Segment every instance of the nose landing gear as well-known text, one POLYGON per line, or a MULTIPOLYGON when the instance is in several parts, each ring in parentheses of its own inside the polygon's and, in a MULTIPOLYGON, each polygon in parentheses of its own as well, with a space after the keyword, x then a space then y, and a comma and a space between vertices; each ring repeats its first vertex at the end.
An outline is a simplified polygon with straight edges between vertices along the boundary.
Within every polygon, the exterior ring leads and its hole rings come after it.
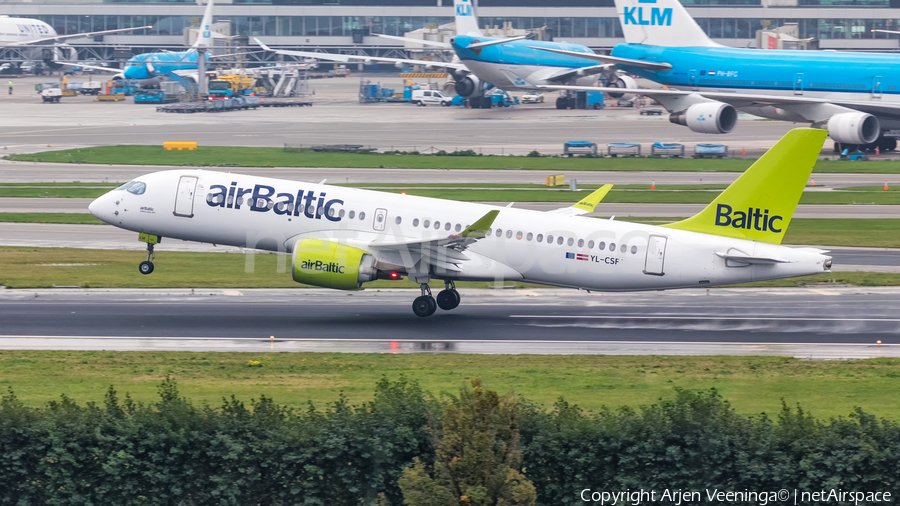
POLYGON ((148 253, 147 260, 139 264, 139 272, 144 275, 150 275, 154 270, 154 265, 152 261, 155 257, 154 249, 154 245, 161 242, 161 237, 149 234, 139 234, 139 241, 147 243, 147 249, 148 253))

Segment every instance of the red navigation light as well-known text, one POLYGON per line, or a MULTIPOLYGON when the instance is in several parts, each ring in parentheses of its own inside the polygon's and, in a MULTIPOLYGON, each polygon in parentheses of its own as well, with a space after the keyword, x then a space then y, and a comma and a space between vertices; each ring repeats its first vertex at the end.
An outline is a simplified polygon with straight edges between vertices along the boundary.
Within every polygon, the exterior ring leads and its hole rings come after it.
POLYGON ((405 195, 407 194, 404 190, 403 192, 402 190, 401 195, 405 195))
POLYGON ((397 279, 399 276, 397 272, 392 272, 390 276, 391 276, 392 279, 397 279))

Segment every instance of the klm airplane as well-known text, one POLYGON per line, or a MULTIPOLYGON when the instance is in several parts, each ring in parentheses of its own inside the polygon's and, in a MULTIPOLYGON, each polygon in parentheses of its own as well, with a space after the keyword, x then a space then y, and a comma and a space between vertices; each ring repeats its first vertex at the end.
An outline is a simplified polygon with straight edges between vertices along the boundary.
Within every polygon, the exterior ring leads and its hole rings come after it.
MULTIPOLYGON (((527 40, 525 36, 502 38, 484 37, 478 28, 477 21, 470 0, 454 0, 457 35, 448 43, 381 35, 386 38, 402 40, 454 50, 458 58, 451 62, 444 62, 287 50, 271 49, 257 39, 253 39, 264 49, 285 55, 339 62, 388 63, 401 67, 414 65, 444 69, 454 77, 456 94, 471 100, 481 98, 492 86, 509 91, 540 91, 544 85, 594 86, 605 73, 608 86, 624 88, 637 88, 635 81, 628 76, 619 76, 615 64, 622 63, 652 69, 670 68, 668 65, 606 56, 605 64, 599 65, 579 57, 580 53, 595 56, 591 48, 578 44, 527 40)), ((574 93, 557 100, 557 107, 562 109, 574 106, 574 93)), ((614 94, 617 99, 622 95, 614 94)))
MULTIPOLYGON (((213 39, 221 35, 212 31, 213 13, 214 0, 208 0, 197 38, 189 50, 177 52, 155 52, 136 55, 127 61, 121 75, 126 79, 142 80, 172 74, 184 77, 196 77, 198 67, 199 47, 213 47, 213 39)), ((79 65, 79 67, 104 72, 112 72, 119 73, 119 69, 106 67, 79 65)), ((207 61, 211 58, 208 54, 207 61)))
MULTIPOLYGON (((900 57, 895 54, 806 51, 763 50, 725 47, 711 41, 677 0, 615 0, 626 43, 615 46, 611 55, 620 60, 633 60, 660 65, 656 68, 620 61, 615 64, 618 69, 677 89, 661 90, 641 90, 640 94, 651 97, 669 110, 671 121, 697 132, 722 134, 731 132, 736 124, 738 111, 772 119, 805 123, 828 130, 833 141, 846 147, 891 150, 896 148, 896 138, 884 136, 885 131, 900 128, 900 57)), ((603 62, 613 61, 608 56, 548 48, 538 48, 544 51, 563 56, 603 62)), ((552 89, 584 89, 579 87, 553 87, 552 89)))

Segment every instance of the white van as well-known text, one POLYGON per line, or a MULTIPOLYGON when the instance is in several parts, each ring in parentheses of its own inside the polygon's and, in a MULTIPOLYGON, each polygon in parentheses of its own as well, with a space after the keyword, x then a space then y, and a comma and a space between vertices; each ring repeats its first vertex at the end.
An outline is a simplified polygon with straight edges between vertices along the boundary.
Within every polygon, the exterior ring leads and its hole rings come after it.
POLYGON ((429 104, 438 104, 444 106, 451 106, 452 99, 444 95, 439 91, 427 90, 419 90, 413 90, 411 102, 419 106, 425 106, 429 104))

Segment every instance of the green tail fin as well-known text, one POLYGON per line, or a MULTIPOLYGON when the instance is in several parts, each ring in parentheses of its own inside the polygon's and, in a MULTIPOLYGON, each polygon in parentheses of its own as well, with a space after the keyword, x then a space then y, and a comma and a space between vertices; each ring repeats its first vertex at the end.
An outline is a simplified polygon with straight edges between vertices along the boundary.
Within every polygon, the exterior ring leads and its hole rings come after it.
POLYGON ((701 212, 691 218, 664 226, 676 229, 776 244, 781 243, 826 138, 828 131, 808 128, 799 128, 790 131, 701 212))

